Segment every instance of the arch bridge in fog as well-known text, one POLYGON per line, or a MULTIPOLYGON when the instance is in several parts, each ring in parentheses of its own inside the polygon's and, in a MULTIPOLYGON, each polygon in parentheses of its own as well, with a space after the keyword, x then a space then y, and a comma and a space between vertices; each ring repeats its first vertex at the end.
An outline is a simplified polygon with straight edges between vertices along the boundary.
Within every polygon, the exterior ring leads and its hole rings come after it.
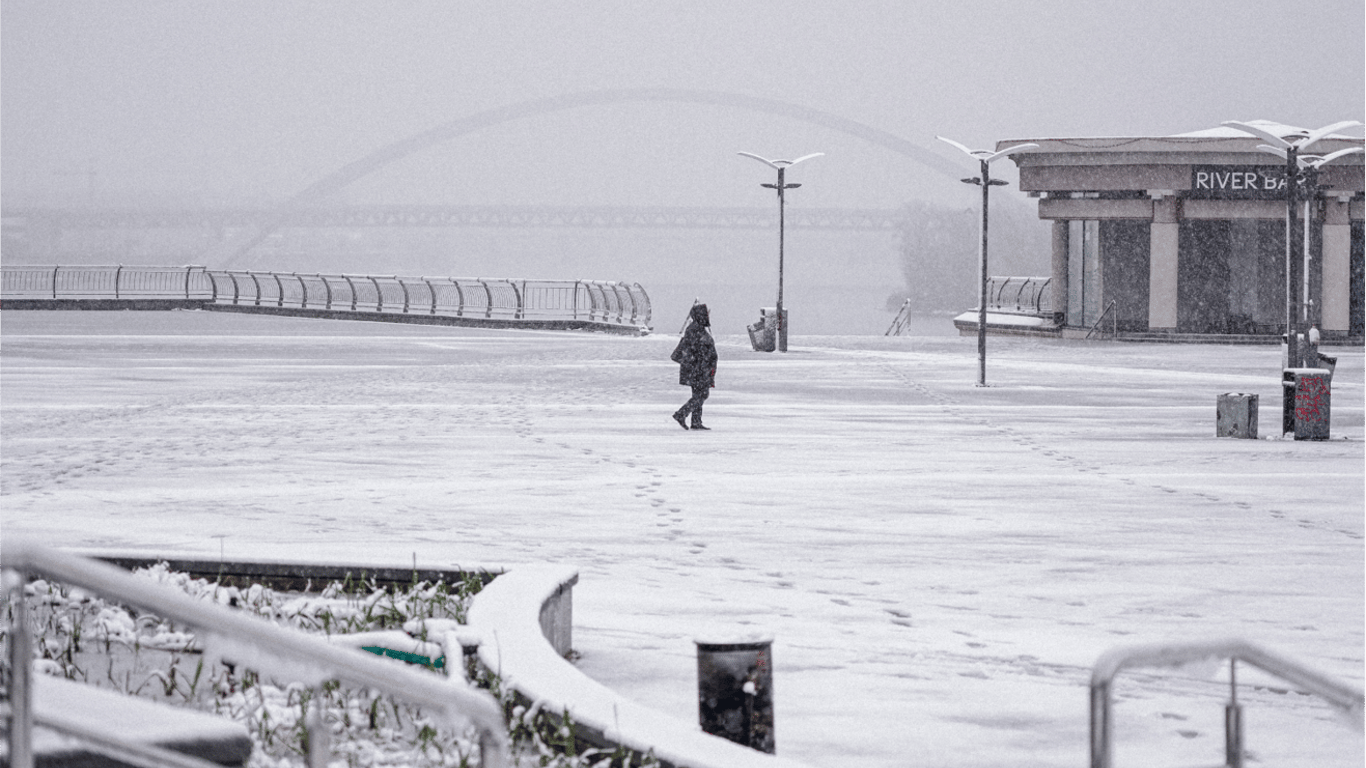
POLYGON ((482 112, 447 122, 384 147, 341 168, 295 195, 276 212, 276 218, 257 229, 252 235, 233 245, 223 261, 226 266, 237 260, 285 222, 294 210, 307 207, 363 177, 414 153, 459 136, 518 119, 578 108, 624 103, 663 102, 733 107, 787 118, 820 126, 856 137, 911 159, 949 178, 958 179, 962 168, 916 143, 873 126, 828 112, 777 99, 709 90, 670 88, 628 88, 596 90, 535 99, 482 112))

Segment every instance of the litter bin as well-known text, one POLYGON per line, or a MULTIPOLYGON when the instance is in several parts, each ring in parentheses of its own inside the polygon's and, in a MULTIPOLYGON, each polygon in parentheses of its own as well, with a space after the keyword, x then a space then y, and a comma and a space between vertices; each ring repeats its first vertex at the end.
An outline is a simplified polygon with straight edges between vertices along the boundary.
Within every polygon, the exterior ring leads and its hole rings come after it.
POLYGON ((771 636, 755 634, 747 636, 694 639, 697 646, 699 723, 703 731, 769 754, 775 754, 774 714, 771 636))
POLYGON ((1322 368, 1286 368, 1283 373, 1283 432, 1293 432, 1295 440, 1328 440, 1330 435, 1331 370, 1322 368))
MULTIPOLYGON (((773 352, 776 348, 778 331, 777 314, 776 308, 772 307, 760 308, 760 318, 758 322, 747 326, 752 346, 755 351, 773 352)), ((785 309, 784 314, 788 314, 785 309)))
POLYGON ((1224 393, 1217 397, 1216 436, 1252 439, 1257 439, 1258 415, 1258 394, 1224 393))

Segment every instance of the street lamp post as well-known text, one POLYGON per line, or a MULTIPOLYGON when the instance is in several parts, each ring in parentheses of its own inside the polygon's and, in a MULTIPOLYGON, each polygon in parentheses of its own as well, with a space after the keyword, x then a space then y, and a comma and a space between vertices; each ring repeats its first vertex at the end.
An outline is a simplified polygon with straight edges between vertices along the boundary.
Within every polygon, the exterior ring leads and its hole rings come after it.
POLYGON ((1226 120, 1223 124, 1268 141, 1267 145, 1259 145, 1257 149, 1277 156, 1285 160, 1286 236, 1286 333, 1287 351, 1286 368, 1303 368, 1308 351, 1299 344, 1300 336, 1306 330, 1301 327, 1308 314, 1308 300, 1300 301, 1300 293, 1308 288, 1308 257, 1309 239, 1298 224, 1297 202, 1300 198, 1301 187, 1305 187, 1305 201, 1315 193, 1308 188, 1319 168, 1337 158, 1362 151, 1361 147, 1352 147, 1322 156, 1302 154, 1308 147, 1336 131, 1361 125, 1355 121, 1344 121, 1302 134, 1291 142, 1261 126, 1226 120), (1297 253, 1303 262, 1300 270, 1295 267, 1297 253))
POLYGON ((981 212, 979 265, 978 370, 977 387, 986 387, 986 328, 988 272, 988 255, 989 191, 990 186, 1005 185, 1006 181, 989 177, 989 164, 997 159, 1039 146, 1033 143, 1019 144, 997 152, 986 150, 972 150, 960 143, 938 135, 937 138, 959 149, 979 161, 979 177, 961 179, 965 183, 979 185, 981 189, 981 212))
POLYGON ((787 352, 787 327, 783 303, 785 190, 801 187, 799 183, 789 184, 785 183, 785 169, 805 160, 820 156, 825 153, 814 153, 792 160, 779 159, 771 160, 752 153, 740 152, 737 154, 755 159, 777 170, 778 175, 776 184, 761 184, 766 188, 775 189, 778 196, 780 217, 779 222, 779 253, 777 307, 777 349, 781 352, 787 352))

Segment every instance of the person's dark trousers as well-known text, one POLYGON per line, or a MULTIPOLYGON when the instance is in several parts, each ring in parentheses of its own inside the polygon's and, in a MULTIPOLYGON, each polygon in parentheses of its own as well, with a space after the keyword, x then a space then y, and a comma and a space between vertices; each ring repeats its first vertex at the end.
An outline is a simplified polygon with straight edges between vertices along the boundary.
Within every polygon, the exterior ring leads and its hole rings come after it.
POLYGON ((691 413, 691 424, 695 426, 701 424, 703 403, 709 396, 710 384, 692 384, 692 396, 678 412, 684 419, 691 413))

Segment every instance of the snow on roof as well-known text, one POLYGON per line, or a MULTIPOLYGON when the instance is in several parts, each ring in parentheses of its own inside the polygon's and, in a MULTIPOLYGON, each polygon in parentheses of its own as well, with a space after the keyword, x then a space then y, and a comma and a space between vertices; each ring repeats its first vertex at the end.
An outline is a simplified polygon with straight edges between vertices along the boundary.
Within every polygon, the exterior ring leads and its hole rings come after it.
MULTIPOLYGON (((1250 138, 1250 134, 1234 127, 1221 125, 1217 127, 1171 135, 1170 138, 1250 138)), ((1306 129, 1262 119, 1243 121, 1243 122, 1263 129, 1278 136, 1285 138, 1292 136, 1303 135, 1309 133, 1306 129)))
MULTIPOLYGON (((1218 127, 1173 135, 1172 138, 1250 138, 1249 134, 1234 127, 1222 125, 1218 127)), ((1309 134, 1309 129, 1284 124, 1262 119, 1241 121, 1260 128, 1283 138, 1288 138, 1294 136, 1303 136, 1309 134)), ((1355 137, 1339 134, 1331 134, 1326 138, 1345 139, 1351 139, 1355 137)))
MULTIPOLYGON (((1190 140, 1195 139, 1241 139, 1256 140, 1257 138, 1233 126, 1220 126, 1183 133, 1160 136, 1101 136, 1079 137, 1046 137, 1022 139, 1007 139, 996 142, 999 149, 1023 142, 1056 142, 1066 144, 1077 142, 1087 143, 1086 149, 1107 148, 1115 148, 1144 141, 1152 141, 1161 142, 1168 139, 1190 140), (1106 142, 1106 146, 1090 145, 1091 142, 1106 142)), ((1284 138, 1303 135, 1310 132, 1304 128, 1262 119, 1241 121, 1259 127, 1284 138)), ((1361 142, 1361 137, 1335 133, 1324 138, 1361 142)))

